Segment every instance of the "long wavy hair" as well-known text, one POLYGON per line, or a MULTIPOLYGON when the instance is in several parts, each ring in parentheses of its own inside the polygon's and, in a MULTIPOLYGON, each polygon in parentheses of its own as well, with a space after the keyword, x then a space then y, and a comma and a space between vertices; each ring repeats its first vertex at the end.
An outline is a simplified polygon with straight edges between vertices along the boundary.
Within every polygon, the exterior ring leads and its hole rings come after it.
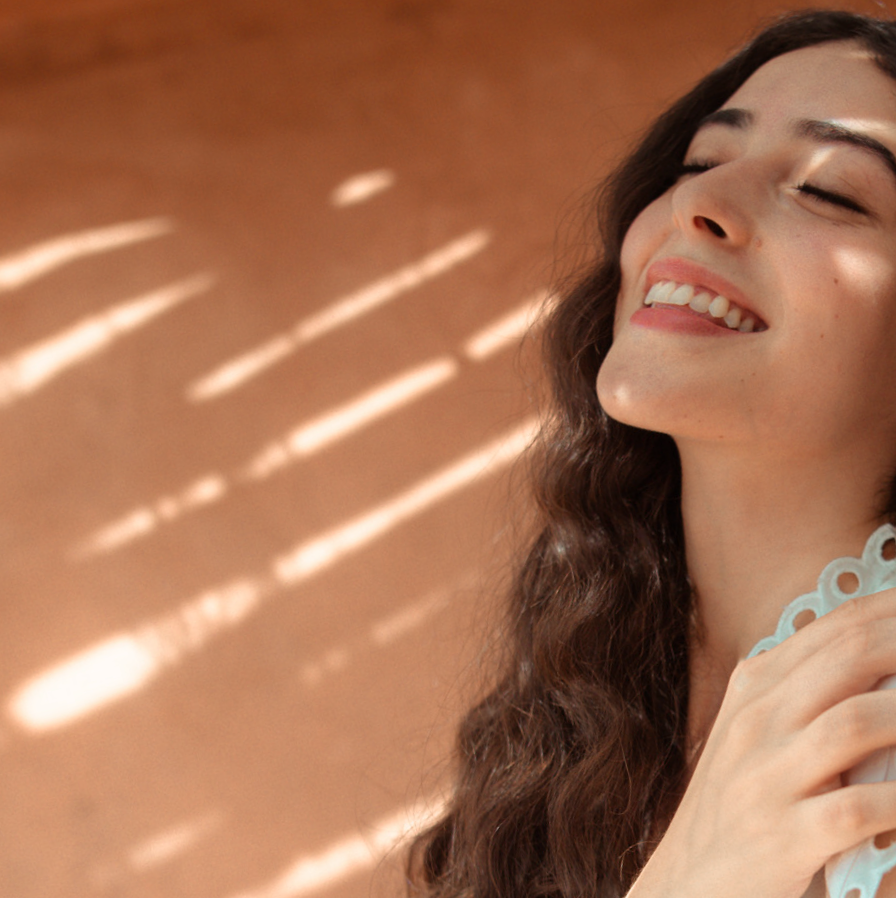
MULTIPOLYGON (((884 72, 896 80, 896 23, 830 9, 790 14, 771 24, 664 113, 604 185, 598 207, 600 246, 590 271, 559 301, 547 324, 544 342, 553 406, 538 443, 534 468, 539 531, 519 563, 511 589, 504 659, 493 689, 462 720, 456 748, 457 776, 445 816, 414 841, 408 863, 409 892, 434 898, 617 898, 627 891, 678 803, 684 784, 691 598, 686 566, 680 504, 680 463, 672 438, 621 424, 607 416, 595 396, 596 374, 611 343, 623 237, 639 212, 676 182, 685 153, 701 119, 718 108, 765 62, 783 53, 824 42, 856 40, 867 48, 884 72)), ((890 492, 889 511, 896 509, 896 492, 890 492)))

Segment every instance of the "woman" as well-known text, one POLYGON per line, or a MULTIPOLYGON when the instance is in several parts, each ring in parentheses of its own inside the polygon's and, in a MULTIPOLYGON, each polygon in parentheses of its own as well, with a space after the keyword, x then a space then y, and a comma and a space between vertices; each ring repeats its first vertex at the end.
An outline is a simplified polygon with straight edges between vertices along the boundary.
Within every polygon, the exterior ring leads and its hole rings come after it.
POLYGON ((608 183, 604 197, 602 256, 591 273, 557 305, 545 340, 557 409, 542 437, 538 482, 541 528, 514 582, 505 666, 495 688, 464 720, 459 739, 459 774, 448 814, 416 843, 409 870, 419 892, 435 896, 576 896, 793 898, 825 895, 824 864, 839 890, 858 884, 863 897, 896 895, 895 877, 880 879, 896 850, 881 852, 870 840, 896 828, 896 783, 855 784, 841 775, 896 742, 896 691, 873 689, 896 668, 896 589, 848 601, 796 632, 794 597, 808 592, 831 559, 860 556, 871 535, 875 584, 842 582, 838 599, 896 584, 890 531, 875 530, 896 515, 896 167, 896 24, 833 11, 794 14, 769 27, 667 112, 608 183), (777 626, 783 610, 789 626, 751 652, 777 626))

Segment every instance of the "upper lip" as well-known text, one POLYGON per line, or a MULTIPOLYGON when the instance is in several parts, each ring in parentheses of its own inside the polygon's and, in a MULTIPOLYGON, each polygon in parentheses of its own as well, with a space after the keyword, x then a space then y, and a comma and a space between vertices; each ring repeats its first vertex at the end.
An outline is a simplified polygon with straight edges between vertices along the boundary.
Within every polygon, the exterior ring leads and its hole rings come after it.
POLYGON ((716 295, 721 295, 740 308, 745 315, 752 316, 758 324, 766 325, 764 320, 752 307, 741 290, 724 278, 699 264, 687 259, 676 257, 667 257, 650 264, 646 274, 646 293, 656 282, 671 281, 681 284, 687 284, 716 295))

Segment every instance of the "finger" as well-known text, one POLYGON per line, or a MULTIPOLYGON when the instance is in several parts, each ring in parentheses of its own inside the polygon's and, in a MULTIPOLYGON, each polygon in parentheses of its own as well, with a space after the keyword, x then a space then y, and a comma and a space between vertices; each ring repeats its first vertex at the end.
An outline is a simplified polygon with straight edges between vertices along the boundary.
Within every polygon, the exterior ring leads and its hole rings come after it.
POLYGON ((873 689, 883 678, 896 672, 896 618, 884 618, 864 622, 841 628, 830 640, 797 663, 785 678, 778 681, 776 691, 787 691, 786 714, 792 714, 795 725, 807 725, 826 711, 850 697, 873 689))
POLYGON ((854 627, 873 624, 889 618, 896 618, 896 588, 891 588, 873 594, 849 599, 828 613, 810 622, 780 644, 762 653, 770 658, 774 657, 778 663, 788 668, 795 666, 845 632, 854 627))
POLYGON ((835 854, 853 847, 868 838, 896 828, 896 782, 877 783, 847 786, 807 799, 801 803, 799 810, 799 830, 806 835, 800 842, 814 851, 818 851, 822 862, 835 854))
POLYGON ((809 794, 865 760, 876 751, 896 745, 896 691, 886 690, 865 693, 848 699, 827 710, 812 722, 793 742, 790 749, 802 762, 794 786, 805 794, 809 794))
POLYGON ((826 643, 815 639, 809 649, 785 655, 777 652, 802 634, 800 633, 768 652, 739 663, 731 676, 722 709, 727 711, 750 704, 764 727, 785 734, 806 726, 830 708, 850 697, 871 690, 885 677, 896 672, 896 618, 859 619, 854 625, 828 629, 826 643))

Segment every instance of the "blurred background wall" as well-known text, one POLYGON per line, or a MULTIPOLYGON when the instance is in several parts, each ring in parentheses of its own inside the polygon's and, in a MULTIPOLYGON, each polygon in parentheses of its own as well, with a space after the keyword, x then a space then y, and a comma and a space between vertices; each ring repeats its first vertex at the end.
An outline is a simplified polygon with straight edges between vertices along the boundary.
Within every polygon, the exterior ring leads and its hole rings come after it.
POLYGON ((538 369, 530 327, 562 261, 578 253, 580 209, 589 189, 650 117, 714 63, 778 2, 697 0, 3 0, 0 7, 0 409, 0 894, 20 898, 274 898, 400 894, 401 880, 394 841, 439 804, 454 721, 479 684, 479 665, 522 503, 513 464, 531 434, 538 369))

